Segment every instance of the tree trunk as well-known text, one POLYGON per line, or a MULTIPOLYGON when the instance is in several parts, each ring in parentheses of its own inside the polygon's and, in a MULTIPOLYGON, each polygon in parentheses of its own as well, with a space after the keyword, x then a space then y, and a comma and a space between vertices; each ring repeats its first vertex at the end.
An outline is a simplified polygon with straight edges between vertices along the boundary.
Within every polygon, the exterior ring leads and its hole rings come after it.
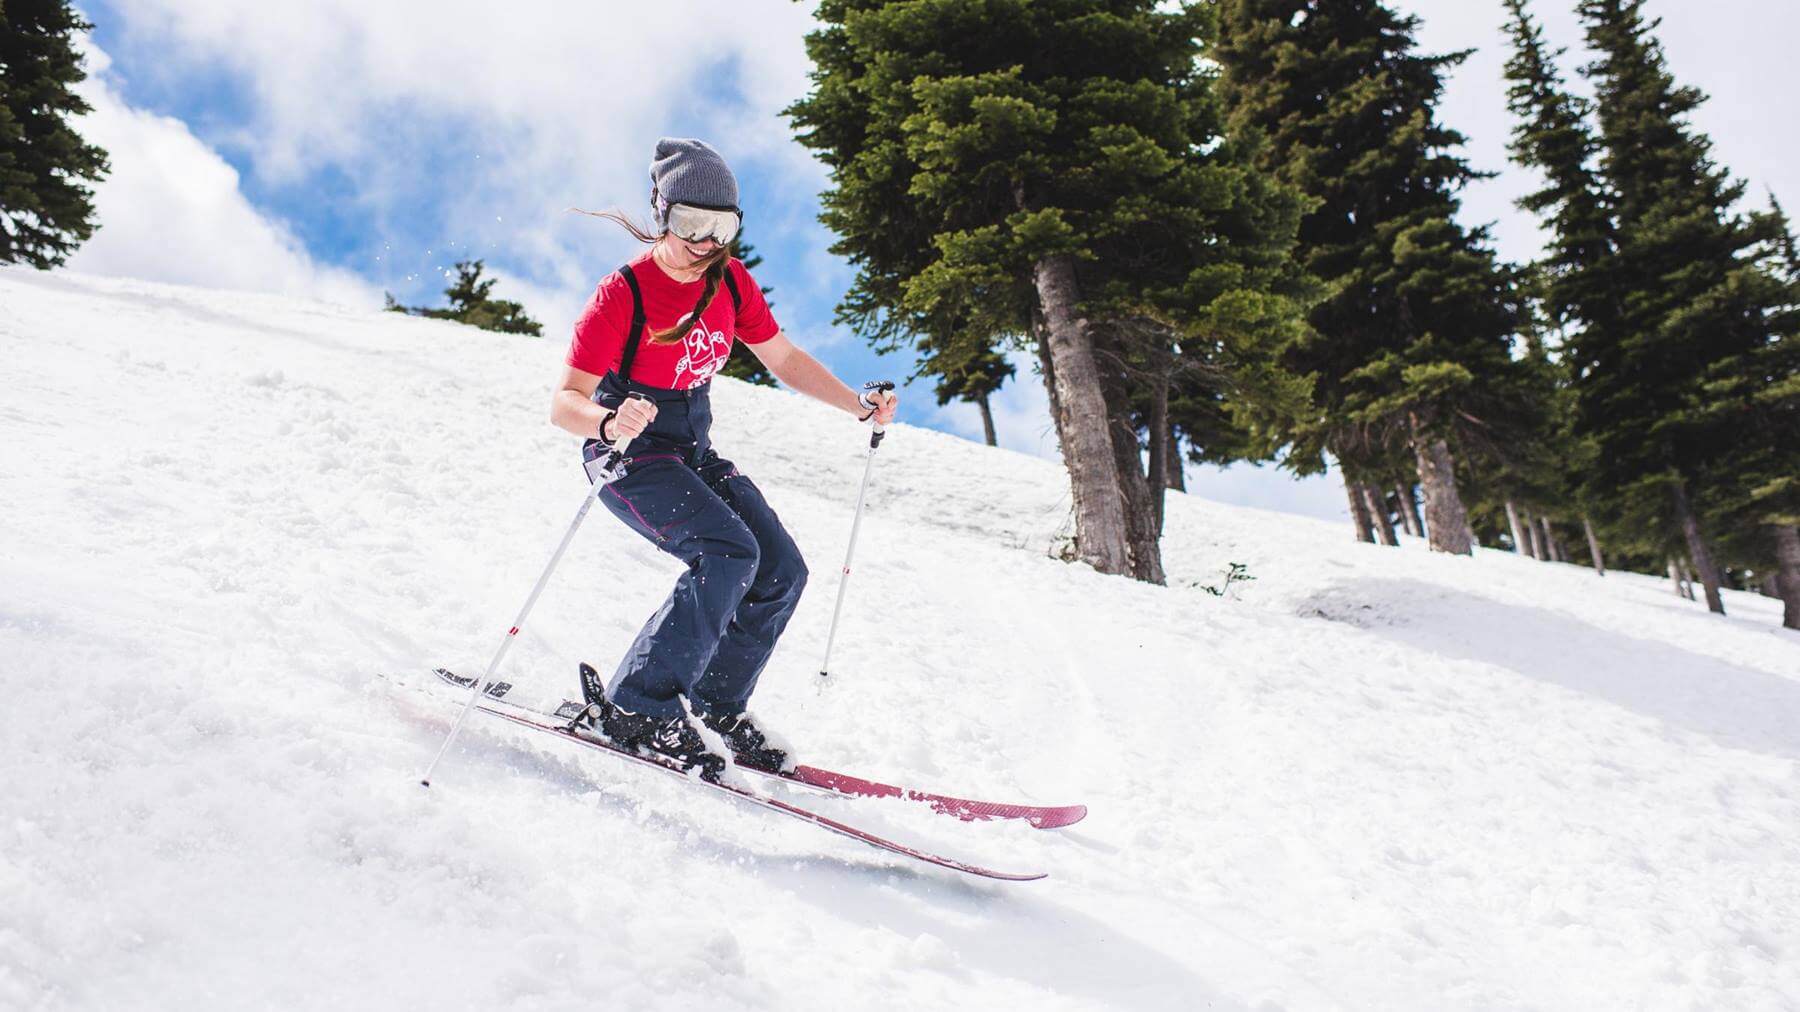
POLYGON ((1687 597, 1691 600, 1699 600, 1693 589, 1696 582, 1688 560, 1678 556, 1677 561, 1680 571, 1682 580, 1687 589, 1687 597))
POLYGON ((1520 513, 1525 541, 1525 554, 1534 559, 1541 559, 1541 551, 1538 543, 1535 525, 1528 511, 1521 509, 1520 513))
POLYGON ((1723 591, 1728 587, 1732 587, 1732 573, 1723 565, 1719 564, 1719 555, 1712 550, 1712 543, 1706 546, 1706 558, 1712 559, 1712 577, 1719 585, 1719 591, 1723 591))
POLYGON ((1582 519, 1585 537, 1589 548, 1592 564, 1599 575, 1604 576, 1606 571, 1603 554, 1595 531, 1587 514, 1583 512, 1582 519))
POLYGON ((1144 470, 1143 453, 1136 430, 1127 417, 1113 418, 1111 429, 1115 450, 1115 465, 1120 484, 1119 490, 1125 506, 1126 535, 1130 566, 1128 574, 1140 581, 1160 585, 1167 583, 1160 555, 1160 503, 1164 490, 1159 483, 1152 482, 1144 470))
POLYGON ((1759 583, 1759 591, 1762 596, 1781 601, 1782 595, 1779 586, 1779 573, 1770 573, 1765 575, 1759 583))
POLYGON ((1465 555, 1473 555, 1466 512, 1457 492, 1452 454, 1445 440, 1426 431, 1416 416, 1412 421, 1414 433, 1413 442, 1418 471, 1425 494, 1425 520, 1430 548, 1435 551, 1465 555))
MULTIPOLYGON (((1040 308, 1033 307, 1031 323, 1050 410, 1050 414, 1053 424, 1060 424, 1061 412, 1061 397, 1056 380, 1054 363, 1050 354, 1050 341, 1040 308)), ((1066 468, 1072 470, 1073 466, 1069 451, 1062 441, 1059 432, 1058 444, 1066 468)))
POLYGON ((1405 490, 1404 503, 1405 509, 1411 518, 1413 527, 1419 537, 1423 538, 1427 536, 1425 523, 1420 511, 1417 493, 1418 489, 1416 484, 1408 483, 1403 486, 1405 490))
POLYGON ((1061 254, 1039 261, 1034 267, 1034 281, 1057 392, 1055 418, 1058 435, 1069 470, 1075 514, 1078 557, 1103 573, 1125 575, 1132 571, 1123 498, 1088 321, 1079 314, 1079 294, 1072 255, 1061 254))
POLYGON ((1412 499, 1412 489, 1410 485, 1397 484, 1394 489, 1399 516, 1405 533, 1415 537, 1423 537, 1422 526, 1419 522, 1416 504, 1412 499))
POLYGON ((1393 547, 1399 546, 1392 521, 1384 496, 1379 487, 1373 484, 1366 484, 1361 486, 1369 511, 1374 530, 1382 545, 1393 547))
POLYGON ((1366 502, 1361 492, 1361 485, 1346 478, 1344 483, 1358 542, 1375 543, 1372 524, 1366 502))
POLYGON ((1504 503, 1507 518, 1516 553, 1528 557, 1532 557, 1532 549, 1529 540, 1525 535, 1520 522, 1519 513, 1513 501, 1509 497, 1504 503))
POLYGON ((1168 449, 1168 468, 1164 479, 1167 489, 1185 492, 1185 480, 1183 455, 1181 451, 1181 444, 1172 422, 1167 427, 1165 438, 1168 449))
POLYGON ((1108 412, 1108 432, 1113 448, 1119 495, 1124 505, 1127 545, 1130 562, 1129 574, 1141 581, 1161 585, 1167 583, 1160 556, 1160 510, 1164 488, 1145 471, 1145 456, 1132 415, 1130 379, 1118 367, 1108 365, 1119 361, 1118 350, 1102 347, 1103 339, 1096 341, 1096 367, 1099 373, 1102 397, 1108 412))
POLYGON ((1168 416, 1168 399, 1169 383, 1166 376, 1158 378, 1153 384, 1151 414, 1148 421, 1149 443, 1149 488, 1156 532, 1159 536, 1164 529, 1166 491, 1169 487, 1168 480, 1172 452, 1171 439, 1172 434, 1168 416))
POLYGON ((1777 586, 1784 604, 1783 624, 1786 628, 1800 630, 1800 531, 1793 526, 1781 525, 1773 529, 1779 567, 1776 576, 1777 586))
POLYGON ((997 448, 997 436, 989 394, 983 393, 976 400, 982 419, 986 445, 997 448))
POLYGON ((1540 543, 1544 549, 1544 558, 1549 561, 1560 562, 1564 561, 1559 546, 1555 540, 1549 522, 1545 516, 1539 515, 1536 519, 1541 539, 1540 543))
POLYGON ((1695 600, 1690 586, 1686 581, 1680 564, 1677 558, 1672 555, 1668 559, 1668 574, 1674 586, 1674 591, 1678 596, 1688 600, 1695 600))
POLYGON ((1720 590, 1719 571, 1712 559, 1711 553, 1703 538, 1697 519, 1693 512, 1685 490, 1685 480, 1678 477, 1671 485, 1671 499, 1688 548, 1690 557, 1703 585, 1707 604, 1710 611, 1721 615, 1725 613, 1720 590))

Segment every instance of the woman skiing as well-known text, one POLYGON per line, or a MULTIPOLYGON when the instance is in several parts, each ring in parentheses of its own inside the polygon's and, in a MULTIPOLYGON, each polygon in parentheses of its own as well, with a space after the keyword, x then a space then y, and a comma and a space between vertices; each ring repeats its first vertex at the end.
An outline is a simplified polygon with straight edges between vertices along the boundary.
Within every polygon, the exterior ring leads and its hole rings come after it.
POLYGON ((718 151, 696 139, 659 140, 649 170, 654 233, 615 213, 604 213, 649 246, 648 251, 603 279, 577 322, 552 412, 552 423, 587 440, 583 454, 591 465, 616 445, 630 444, 617 476, 598 496, 616 518, 687 566, 668 599, 645 624, 606 687, 591 667, 581 666, 587 728, 623 746, 665 758, 715 780, 727 765, 688 721, 680 698, 746 764, 777 769, 788 760, 746 713, 747 701, 804 588, 808 570, 791 538, 756 486, 711 448, 709 385, 739 339, 787 386, 866 420, 890 423, 898 401, 892 393, 858 394, 781 333, 755 281, 730 249, 741 223, 736 180, 718 151))

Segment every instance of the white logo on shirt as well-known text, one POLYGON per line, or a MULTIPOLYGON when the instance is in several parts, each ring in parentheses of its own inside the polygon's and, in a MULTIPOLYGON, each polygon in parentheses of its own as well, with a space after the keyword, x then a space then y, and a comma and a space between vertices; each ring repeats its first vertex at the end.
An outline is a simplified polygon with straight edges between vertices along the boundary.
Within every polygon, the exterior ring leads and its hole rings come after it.
POLYGON ((703 321, 699 321, 684 338, 685 353, 675 366, 676 389, 688 389, 708 381, 724 367, 732 349, 732 339, 722 332, 708 329, 703 321))

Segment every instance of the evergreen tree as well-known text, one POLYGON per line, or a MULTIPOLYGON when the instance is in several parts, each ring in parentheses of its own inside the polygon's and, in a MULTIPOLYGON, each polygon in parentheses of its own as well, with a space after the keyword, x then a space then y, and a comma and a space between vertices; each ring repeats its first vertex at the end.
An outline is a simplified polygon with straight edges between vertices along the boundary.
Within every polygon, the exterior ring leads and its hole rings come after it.
MULTIPOLYGON (((1505 496, 1504 508, 1520 512, 1523 525, 1563 525, 1588 551, 1590 563, 1603 576, 1606 568, 1601 531, 1608 532, 1604 542, 1613 545, 1618 561, 1640 555, 1646 560, 1666 558, 1666 545, 1658 541, 1647 543, 1636 533, 1595 525, 1605 504, 1600 491, 1588 483, 1598 449, 1593 439, 1575 433, 1576 381, 1568 356, 1551 354, 1546 326, 1540 322, 1528 339, 1525 364, 1547 408, 1538 428, 1508 461, 1493 470, 1505 496)), ((1556 544, 1540 544, 1541 534, 1530 552, 1543 561, 1554 561, 1556 544)), ((1540 280, 1536 288, 1546 290, 1556 282, 1540 280)), ((1518 541, 1516 526, 1510 533, 1518 541)))
POLYGON ((1772 237, 1759 254, 1762 261, 1747 297, 1764 312, 1767 339, 1748 353, 1718 359, 1703 376, 1698 401, 1683 413, 1688 422, 1719 433, 1716 453, 1703 462, 1696 475, 1698 509, 1728 558, 1762 573, 1775 572, 1777 591, 1784 601, 1784 626, 1800 630, 1800 272, 1792 230, 1778 202, 1760 224, 1772 237))
MULTIPOLYGON (((1508 491, 1539 514, 1576 505, 1596 568, 1604 571, 1593 521, 1616 518, 1610 506, 1613 491, 1593 468, 1599 449, 1591 433, 1577 429, 1579 367, 1585 345, 1616 341, 1622 329, 1622 300, 1608 276, 1616 243, 1608 193, 1593 168, 1600 147, 1589 126, 1592 104, 1569 93, 1554 62, 1562 51, 1551 52, 1522 0, 1504 0, 1513 50, 1506 66, 1510 108, 1517 119, 1510 147, 1515 162, 1541 171, 1545 185, 1518 201, 1521 207, 1542 217, 1552 230, 1550 253, 1533 268, 1550 324, 1560 332, 1576 331, 1575 339, 1554 364, 1543 353, 1536 356, 1555 393, 1554 425, 1538 444, 1545 450, 1531 474, 1508 491)), ((1614 523, 1612 542, 1622 548, 1641 538, 1641 531, 1614 523)), ((1648 547, 1649 558, 1661 560, 1667 549, 1660 542, 1648 547)))
POLYGON ((1526 301, 1530 322, 1525 335, 1525 345, 1519 367, 1531 389, 1531 399, 1543 407, 1535 426, 1504 455, 1478 456, 1473 461, 1467 495, 1473 526, 1491 541, 1504 534, 1518 553, 1550 561, 1531 533, 1540 518, 1564 516, 1572 505, 1568 485, 1574 466, 1566 431, 1569 394, 1565 370, 1551 352, 1542 291, 1549 285, 1541 271, 1531 273, 1525 289, 1537 296, 1526 301))
POLYGON ((1563 51, 1549 52, 1539 26, 1531 19, 1524 0, 1503 0, 1509 14, 1507 27, 1514 51, 1505 68, 1509 86, 1509 107, 1517 118, 1510 147, 1515 162, 1543 172, 1545 186, 1519 200, 1520 207, 1540 216, 1552 230, 1551 254, 1537 266, 1546 283, 1541 287, 1555 326, 1575 325, 1604 334, 1617 334, 1622 303, 1606 276, 1616 244, 1609 195, 1593 169, 1600 147, 1591 130, 1592 104, 1568 92, 1554 62, 1563 51))
MULTIPOLYGON (((1132 406, 1142 387, 1142 335, 1167 350, 1198 313, 1169 314, 1166 303, 1176 294, 1215 293, 1215 302, 1254 301, 1259 273, 1225 270, 1223 225, 1234 215, 1279 229, 1279 213, 1245 208, 1261 194, 1247 169, 1221 152, 1194 40, 1207 29, 1204 9, 1162 9, 1147 0, 906 0, 827 0, 818 11, 825 28, 808 37, 815 66, 813 93, 790 109, 804 143, 820 152, 834 174, 823 217, 859 274, 839 313, 879 346, 900 346, 917 334, 938 342, 963 334, 993 350, 1024 334, 1037 351, 1074 493, 1078 555, 1101 570, 1161 581, 1154 496, 1141 462, 1143 422, 1132 406)), ((1261 303, 1262 316, 1280 315, 1278 296, 1261 303)))
MULTIPOLYGON (((1118 58, 1121 48, 1173 47, 1144 3, 1120 15, 1111 4, 1076 26, 1085 5, 1066 3, 826 1, 817 13, 826 28, 808 37, 815 64, 815 91, 790 110, 805 142, 834 168, 824 218, 842 237, 837 247, 863 268, 846 312, 873 322, 868 336, 893 343, 898 328, 935 316, 940 334, 958 318, 972 324, 986 305, 990 334, 1039 331, 1053 411, 1073 487, 1078 555, 1103 572, 1144 574, 1128 543, 1127 506, 1108 434, 1107 411, 1074 261, 1084 246, 1086 218, 1105 210, 1107 195, 1070 188, 1075 149, 1092 156, 1098 101, 1113 97, 1111 113, 1126 114, 1134 77, 1156 87, 1131 60, 1101 67, 1101 54, 1118 58), (1109 94, 1083 95, 1083 84, 1113 85, 1109 94)), ((1149 66, 1152 74, 1167 68, 1166 55, 1149 66)))
POLYGON ((66 0, 15 0, 0 4, 0 263, 25 263, 43 270, 59 265, 95 230, 91 189, 82 182, 97 182, 110 170, 105 151, 85 142, 70 124, 69 120, 92 110, 71 88, 86 77, 72 43, 74 34, 92 29, 66 0))
POLYGON ((474 260, 455 263, 456 278, 443 292, 450 306, 442 309, 402 306, 389 293, 386 297, 386 310, 431 318, 449 320, 496 332, 541 336, 542 325, 529 317, 520 303, 490 297, 498 279, 483 278, 484 260, 474 260))
POLYGON ((1291 371, 1317 375, 1312 410, 1292 427, 1293 464, 1302 471, 1321 469, 1327 450, 1340 461, 1348 487, 1381 482, 1397 445, 1409 450, 1426 494, 1426 524, 1433 549, 1466 554, 1471 547, 1453 450, 1503 457, 1544 410, 1511 354, 1512 337, 1524 320, 1515 280, 1487 247, 1485 230, 1465 230, 1455 222, 1458 189, 1478 174, 1449 152, 1464 140, 1434 117, 1446 72, 1467 54, 1428 56, 1415 53, 1416 19, 1401 17, 1377 0, 1218 0, 1222 32, 1217 52, 1232 127, 1255 139, 1261 164, 1315 199, 1300 226, 1300 262, 1333 291, 1310 312, 1311 331, 1286 349, 1291 371))
POLYGON ((978 406, 983 423, 985 443, 990 446, 998 446, 990 398, 1015 374, 1015 369, 1002 352, 989 345, 979 346, 971 341, 961 345, 943 349, 920 360, 920 373, 938 376, 933 389, 939 405, 946 405, 952 400, 961 400, 978 406))
POLYGON ((1676 85, 1639 0, 1583 0, 1579 7, 1596 60, 1584 69, 1595 85, 1602 155, 1599 166, 1612 202, 1614 247, 1602 275, 1618 304, 1594 310, 1604 326, 1583 328, 1570 342, 1577 376, 1576 434, 1593 439, 1598 449, 1592 482, 1610 491, 1614 512, 1680 535, 1713 611, 1723 612, 1719 572, 1703 521, 1735 495, 1718 467, 1745 436, 1742 424, 1714 406, 1723 384, 1753 374, 1771 337, 1771 312, 1781 296, 1756 252, 1773 239, 1766 219, 1746 219, 1731 210, 1744 189, 1711 161, 1710 142, 1687 126, 1686 118, 1705 98, 1698 91, 1676 85))
POLYGON ((1538 215, 1551 229, 1550 251, 1534 268, 1549 327, 1562 335, 1554 368, 1557 423, 1546 444, 1552 455, 1521 488, 1512 489, 1527 520, 1575 506, 1599 568, 1598 533, 1603 531, 1616 564, 1649 572, 1660 572, 1682 539, 1669 525, 1659 492, 1647 503, 1620 493, 1615 473, 1599 468, 1601 445, 1584 414, 1583 401, 1596 382, 1599 357, 1629 340, 1623 279, 1616 275, 1618 235, 1614 220, 1615 198, 1596 166, 1602 148, 1592 129, 1593 103, 1569 93, 1555 62, 1563 51, 1550 51, 1524 0, 1505 0, 1513 52, 1507 64, 1510 108, 1517 119, 1510 147, 1515 162, 1542 172, 1544 186, 1518 201, 1521 207, 1538 215))
POLYGON ((1770 230, 1775 234, 1771 255, 1772 268, 1780 280, 1789 286, 1800 285, 1800 246, 1795 237, 1790 221, 1778 199, 1771 192, 1769 196, 1770 204, 1768 215, 1770 230))
MULTIPOLYGON (((720 374, 755 384, 773 387, 777 385, 776 379, 749 348, 741 342, 734 342, 732 351, 720 374)), ((752 269, 763 263, 763 258, 744 237, 741 230, 734 240, 734 256, 741 260, 746 269, 752 269)), ((760 286, 765 297, 774 290, 769 286, 760 286)))
POLYGON ((1275 457, 1293 418, 1306 412, 1312 379, 1287 370, 1277 359, 1281 349, 1305 333, 1304 309, 1322 296, 1321 287, 1294 260, 1295 239, 1306 200, 1297 190, 1252 167, 1250 149, 1226 132, 1215 71, 1208 70, 1187 83, 1182 92, 1197 135, 1215 138, 1207 171, 1196 174, 1185 207, 1171 203, 1162 213, 1167 227, 1207 234, 1210 240, 1175 258, 1152 229, 1132 228, 1097 246, 1096 263, 1087 270, 1098 350, 1112 381, 1106 388, 1120 468, 1134 472, 1144 459, 1152 534, 1161 534, 1165 491, 1182 485, 1183 442, 1192 461, 1219 464, 1275 457))

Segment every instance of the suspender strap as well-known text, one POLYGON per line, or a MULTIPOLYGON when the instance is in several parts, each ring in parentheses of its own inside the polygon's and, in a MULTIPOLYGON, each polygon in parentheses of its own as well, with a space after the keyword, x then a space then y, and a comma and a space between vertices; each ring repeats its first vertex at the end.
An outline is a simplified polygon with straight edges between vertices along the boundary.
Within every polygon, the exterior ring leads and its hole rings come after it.
POLYGON ((723 277, 725 285, 731 297, 735 313, 741 312, 741 296, 737 283, 728 263, 723 277))
POLYGON ((619 367, 620 379, 629 380, 632 366, 646 323, 640 287, 631 266, 627 264, 621 267, 621 272, 631 292, 633 301, 630 327, 619 367))

